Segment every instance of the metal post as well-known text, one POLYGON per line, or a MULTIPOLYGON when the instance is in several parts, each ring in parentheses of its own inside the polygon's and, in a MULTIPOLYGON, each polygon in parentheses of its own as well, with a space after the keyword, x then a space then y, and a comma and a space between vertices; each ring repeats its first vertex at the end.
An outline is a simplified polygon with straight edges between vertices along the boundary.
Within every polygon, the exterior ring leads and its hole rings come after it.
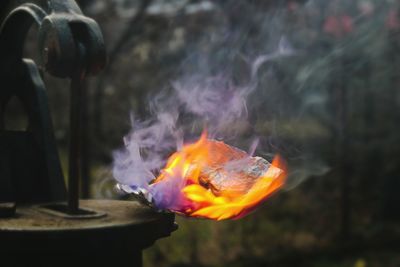
MULTIPOLYGON (((69 153, 69 164, 68 187, 68 212, 71 214, 77 214, 79 211, 79 194, 81 175, 82 137, 82 105, 85 103, 82 103, 83 96, 82 95, 85 88, 83 88, 83 83, 85 76, 84 64, 83 63, 79 69, 71 77, 70 108, 70 130, 69 153)), ((78 42, 77 46, 80 60, 84 58, 84 47, 78 42)))
POLYGON ((79 96, 81 89, 79 85, 79 78, 73 78, 71 82, 70 102, 70 130, 69 153, 69 162, 68 185, 68 212, 74 214, 78 212, 79 206, 79 195, 80 155, 80 113, 80 98, 79 96))

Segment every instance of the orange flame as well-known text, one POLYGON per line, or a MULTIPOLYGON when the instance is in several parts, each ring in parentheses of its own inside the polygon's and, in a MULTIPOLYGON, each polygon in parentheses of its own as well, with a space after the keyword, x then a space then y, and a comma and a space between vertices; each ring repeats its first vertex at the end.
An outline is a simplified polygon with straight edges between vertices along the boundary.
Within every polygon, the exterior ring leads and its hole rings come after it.
MULTIPOLYGON (((230 218, 237 219, 243 217, 253 210, 263 201, 269 196, 283 186, 286 176, 286 172, 285 163, 279 155, 275 157, 272 163, 267 170, 251 183, 245 191, 239 190, 230 184, 222 190, 217 191, 213 189, 211 184, 207 189, 202 180, 202 173, 211 166, 215 166, 216 162, 220 166, 227 163, 251 157, 244 152, 217 141, 207 139, 207 134, 205 131, 196 143, 185 145, 180 151, 176 152, 169 158, 166 166, 161 173, 153 183, 153 185, 164 182, 169 179, 180 177, 182 188, 180 192, 183 203, 172 209, 173 211, 182 213, 188 216, 205 218, 217 220, 222 220, 230 218)), ((245 177, 237 176, 245 180, 245 177)), ((218 170, 222 172, 225 170, 218 170)))

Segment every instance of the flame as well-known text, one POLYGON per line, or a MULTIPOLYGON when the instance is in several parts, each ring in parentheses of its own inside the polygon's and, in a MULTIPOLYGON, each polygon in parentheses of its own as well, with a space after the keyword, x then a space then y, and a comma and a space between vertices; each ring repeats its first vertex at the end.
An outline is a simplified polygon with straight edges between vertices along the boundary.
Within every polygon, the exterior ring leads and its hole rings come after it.
MULTIPOLYGON (((222 190, 216 190, 212 184, 205 185, 201 174, 207 169, 218 164, 218 171, 227 175, 233 175, 222 167, 232 162, 239 162, 244 159, 252 159, 247 153, 227 145, 222 142, 215 141, 207 138, 207 133, 204 131, 199 140, 192 144, 184 145, 182 149, 171 155, 167 162, 166 166, 152 184, 152 188, 170 181, 175 181, 173 187, 179 187, 178 196, 173 196, 174 200, 174 205, 170 204, 170 210, 192 217, 198 217, 219 220, 240 218, 252 211, 269 196, 283 186, 286 176, 285 165, 282 159, 279 155, 275 157, 272 163, 265 172, 260 175, 245 191, 234 184, 230 184, 222 190)), ((233 173, 236 178, 245 179, 238 174, 233 173)), ((245 162, 238 168, 246 168, 245 162)))

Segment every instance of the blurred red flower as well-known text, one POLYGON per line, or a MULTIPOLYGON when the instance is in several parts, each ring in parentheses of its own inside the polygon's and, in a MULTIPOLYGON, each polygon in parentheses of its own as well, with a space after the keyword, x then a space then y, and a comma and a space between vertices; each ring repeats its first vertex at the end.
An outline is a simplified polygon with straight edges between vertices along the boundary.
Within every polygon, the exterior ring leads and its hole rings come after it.
POLYGON ((350 33, 354 31, 353 21, 351 17, 347 15, 339 15, 337 16, 328 16, 325 21, 323 28, 324 32, 328 33, 336 38, 341 38, 350 33))
POLYGON ((386 21, 386 27, 391 30, 396 30, 400 28, 400 21, 398 15, 399 15, 397 11, 393 10, 389 11, 386 21))

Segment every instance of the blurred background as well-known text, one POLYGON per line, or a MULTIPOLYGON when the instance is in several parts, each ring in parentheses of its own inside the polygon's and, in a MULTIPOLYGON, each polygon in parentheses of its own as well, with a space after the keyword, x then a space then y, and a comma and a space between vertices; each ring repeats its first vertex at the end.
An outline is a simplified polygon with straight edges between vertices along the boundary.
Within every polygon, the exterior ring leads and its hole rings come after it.
MULTIPOLYGON (((377 266, 392 267, 400 265, 400 120, 400 0, 311 0, 307 1, 261 0, 236 1, 232 0, 207 1, 193 0, 79 0, 83 12, 97 21, 102 29, 108 48, 108 66, 99 76, 86 80, 87 97, 84 175, 81 192, 84 197, 107 198, 118 197, 113 190, 115 182, 112 177, 112 153, 123 146, 122 138, 131 130, 131 114, 143 118, 151 116, 148 104, 153 96, 187 74, 216 75, 223 73, 232 77, 235 84, 242 85, 251 75, 251 67, 264 55, 270 55, 279 50, 290 51, 290 56, 277 57, 261 65, 257 72, 257 88, 246 101, 250 119, 244 127, 248 135, 260 137, 261 146, 257 153, 262 156, 279 152, 289 161, 290 176, 285 190, 274 196, 254 213, 240 220, 218 222, 177 217, 180 228, 171 237, 159 241, 144 253, 145 266, 306 266, 331 267, 340 266, 369 267, 377 266)), ((69 81, 55 79, 45 74, 57 141, 64 166, 67 162, 69 81)), ((16 102, 9 105, 7 128, 22 129, 26 121, 16 102)), ((35 58, 36 39, 27 41, 26 56, 35 58)), ((31 29, 33 37, 37 29, 31 29)))

